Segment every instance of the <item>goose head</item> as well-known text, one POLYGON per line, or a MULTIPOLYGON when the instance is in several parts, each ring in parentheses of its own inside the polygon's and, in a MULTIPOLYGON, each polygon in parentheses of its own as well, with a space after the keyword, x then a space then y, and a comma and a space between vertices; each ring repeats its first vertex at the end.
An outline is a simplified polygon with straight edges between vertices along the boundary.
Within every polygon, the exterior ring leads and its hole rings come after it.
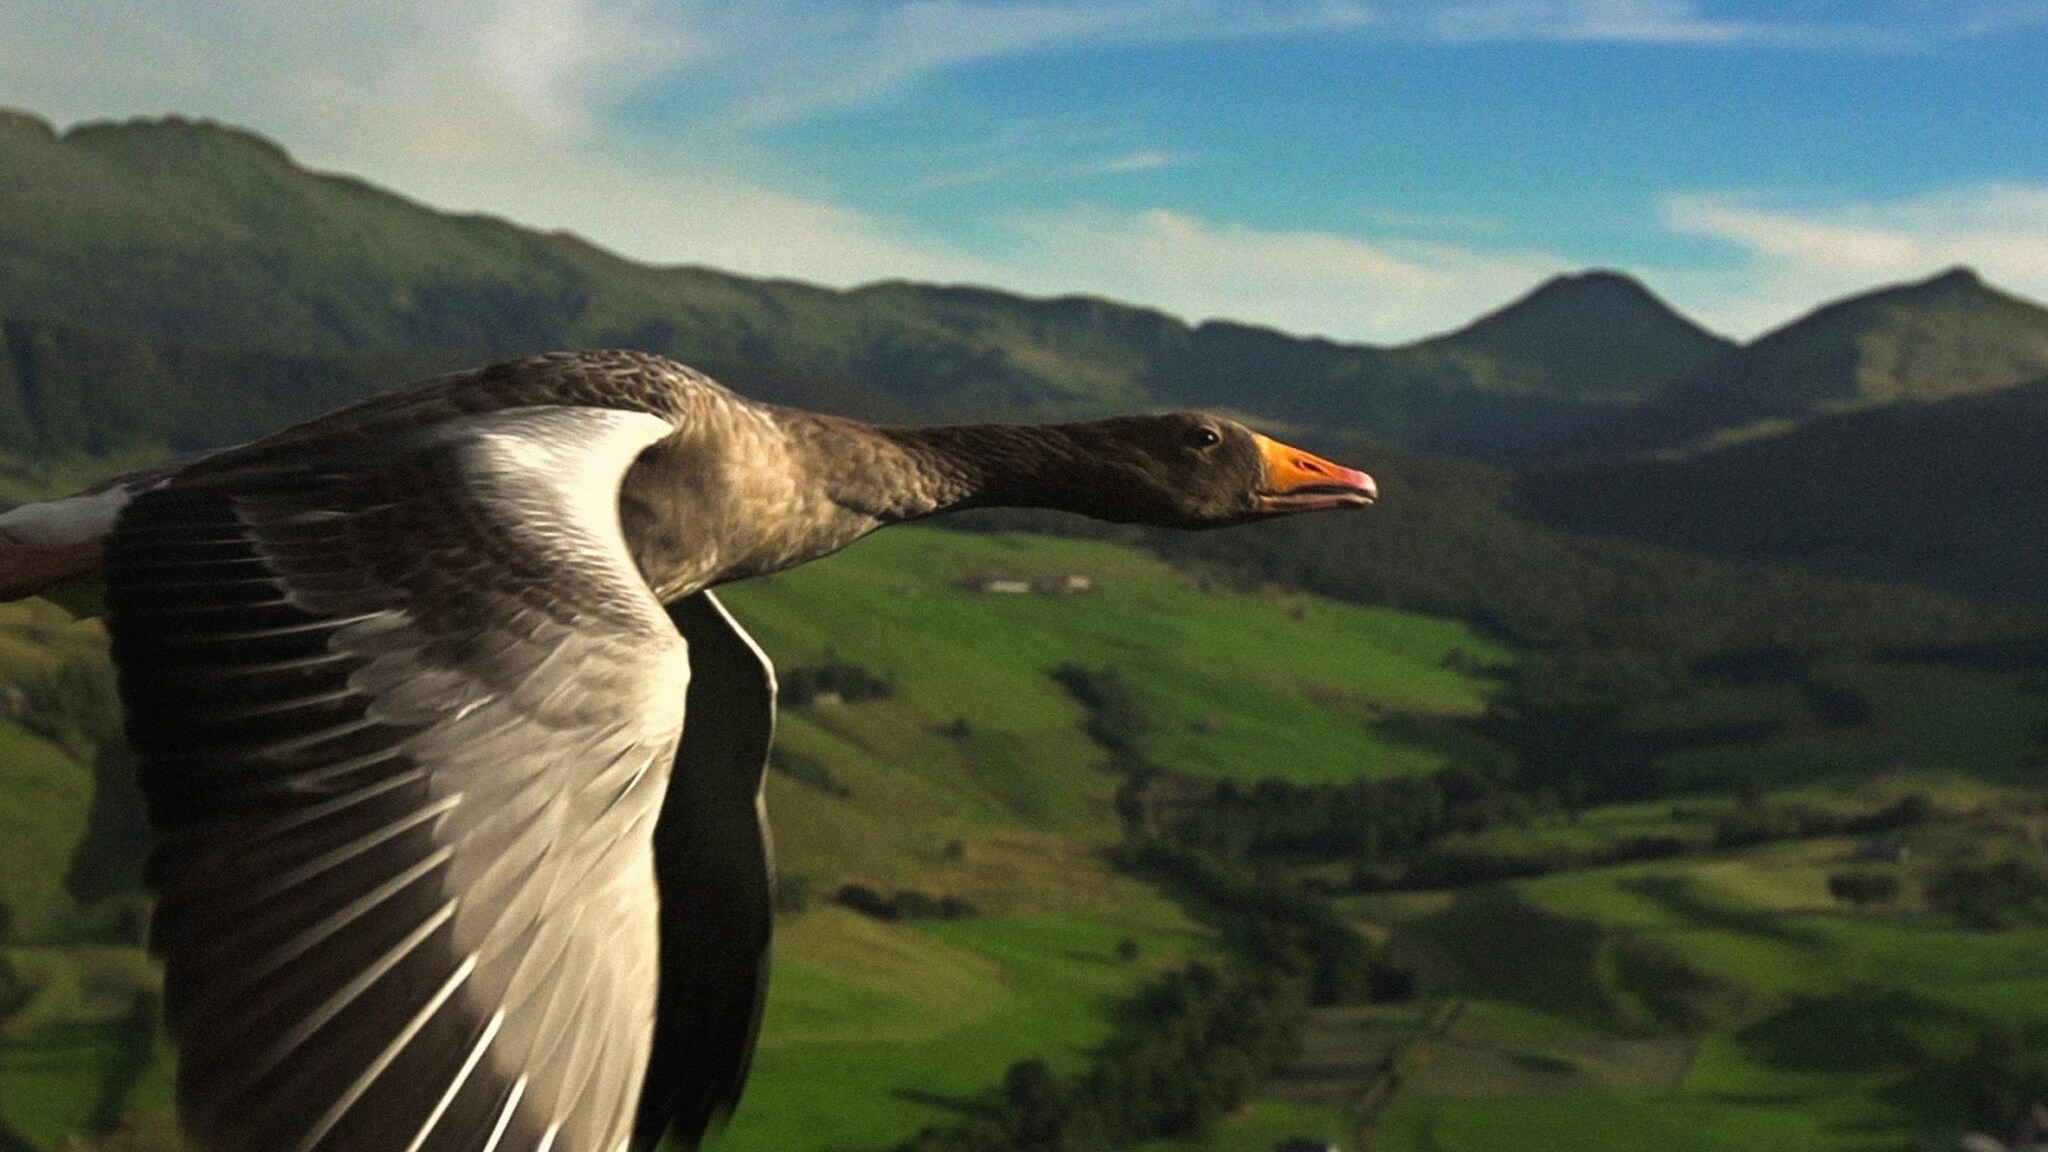
POLYGON ((1186 529, 1221 527, 1295 513, 1365 506, 1377 500, 1377 484, 1371 476, 1264 436, 1235 421, 1204 413, 1191 412, 1123 417, 1071 426, 1083 452, 1093 451, 1103 469, 1077 468, 1077 481, 1090 485, 1090 491, 1072 493, 1077 510, 1110 520, 1186 529))

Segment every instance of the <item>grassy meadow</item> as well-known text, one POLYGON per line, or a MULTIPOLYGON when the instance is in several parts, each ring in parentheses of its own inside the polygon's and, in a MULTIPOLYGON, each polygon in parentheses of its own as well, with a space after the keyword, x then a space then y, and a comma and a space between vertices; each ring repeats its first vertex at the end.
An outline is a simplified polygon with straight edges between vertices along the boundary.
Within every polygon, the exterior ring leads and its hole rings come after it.
POLYGON ((1359 898, 1352 911, 1415 961, 1439 995, 1466 998, 1471 1008, 1450 1034, 1421 1044, 1416 1073, 1377 1127, 1378 1149, 1424 1152, 1495 1149, 1507 1133, 1522 1148, 1819 1149, 1864 1152, 1901 1150, 1917 1132, 1962 1123, 1963 1087, 1948 1072, 1985 1029, 2019 1019, 2048 1020, 2048 929, 1972 932, 1929 913, 1913 895, 1929 868, 1971 840, 2013 833, 2003 815, 2023 798, 1966 785, 1940 797, 1955 819, 1907 840, 1906 897, 1894 906, 1855 911, 1829 896, 1826 879, 1855 858, 1855 838, 1815 837, 1450 892, 1359 898))
MULTIPOLYGON (((908 529, 882 534, 820 564, 727 588, 724 597, 785 671, 833 660, 857 664, 894 685, 887 698, 785 707, 778 746, 814 773, 772 772, 767 783, 782 874, 813 898, 781 919, 766 1023, 745 1104, 715 1145, 720 1152, 880 1149, 984 1110, 1011 1062, 1036 1056, 1078 1072, 1116 1029, 1120 1008, 1147 979, 1221 946, 1178 902, 1107 863, 1120 832, 1102 750, 1083 730, 1088 714, 1050 674, 1063 663, 1116 671, 1144 707, 1143 754, 1158 764, 1247 783, 1276 776, 1301 785, 1432 771, 1454 762, 1512 653, 1446 620, 1267 589, 1235 589, 1114 543, 908 529), (828 900, 845 883, 963 898, 980 914, 957 921, 876 921, 828 900), (1042 581, 1086 574, 1087 593, 1006 595, 972 590, 986 576, 1042 581)), ((1802 682, 1697 687, 1687 709, 1632 715, 1637 731, 1692 724, 1740 735, 1674 743, 1651 767, 1681 799, 1614 805, 1449 838, 1438 852, 1568 864, 1537 879, 1343 897, 1345 917, 1422 981, 1417 1003, 1316 1009, 1295 1064, 1237 1113, 1198 1137, 1148 1142, 1142 1152, 1265 1152, 1284 1136, 1320 1136, 1350 1147, 1363 1127, 1381 1152, 1655 1148, 1888 1152, 1931 1123, 1959 1122, 1949 1068, 1988 1023, 2048 1017, 2048 929, 1968 932, 1929 912, 1917 894, 1921 873, 1983 838, 2028 836, 2048 698, 2028 676, 1955 664, 1864 663, 1819 671, 1863 702, 1852 723, 1817 713, 1802 682), (1857 842, 1836 834, 1717 849, 1708 820, 1746 778, 1769 785, 1773 802, 1858 812, 1925 790, 1944 816, 1915 839, 1903 899, 1885 910, 1849 911, 1826 891, 1857 842), (1611 846, 1653 838, 1675 845, 1669 858, 1605 864, 1611 846)), ((127 1117, 160 1126, 170 1100, 171 1053, 131 1022, 153 1006, 154 973, 134 939, 131 900, 78 904, 63 882, 95 799, 88 751, 0 717, 0 895, 14 918, 0 961, 0 1121, 33 1149, 51 1149, 127 1117)), ((0 685, 104 657, 99 629, 37 602, 0 607, 0 685)))
MULTIPOLYGON (((883 1148, 974 1107, 1013 1061, 1036 1055, 1076 1071, 1112 1032, 1119 1007, 1146 978, 1215 947, 1208 932, 1159 891, 1112 870, 1102 855, 1119 835, 1101 750, 1080 730, 1084 712, 1049 675, 1063 661, 1117 670, 1140 696, 1155 726, 1144 738, 1150 756, 1248 780, 1276 774, 1306 781, 1434 769, 1449 752, 1413 736, 1412 718, 1476 716, 1490 682, 1459 670, 1511 658, 1458 624, 1286 593, 1215 588, 1138 551, 1110 544, 911 529, 882 534, 820 564, 727 589, 725 599, 785 670, 833 655, 887 676, 896 687, 889 699, 784 709, 780 746, 824 765, 843 796, 771 772, 768 787, 781 869, 817 893, 809 909, 781 918, 766 1022, 746 1102, 717 1147, 728 1150, 883 1148), (880 922, 824 900, 846 882, 964 897, 982 914, 960 922, 880 922), (974 576, 1041 577, 1087 574, 1094 588, 1078 595, 986 595, 961 586, 974 576)), ((138 1055, 126 1023, 154 987, 144 953, 114 941, 121 903, 79 908, 62 883, 93 803, 93 771, 47 738, 0 718, 0 896, 15 912, 14 942, 0 949, 17 1006, 0 1029, 0 1118, 38 1148, 169 1104, 170 1056, 159 1047, 138 1055)), ((101 652, 100 632, 38 602, 0 607, 0 684, 101 652)))

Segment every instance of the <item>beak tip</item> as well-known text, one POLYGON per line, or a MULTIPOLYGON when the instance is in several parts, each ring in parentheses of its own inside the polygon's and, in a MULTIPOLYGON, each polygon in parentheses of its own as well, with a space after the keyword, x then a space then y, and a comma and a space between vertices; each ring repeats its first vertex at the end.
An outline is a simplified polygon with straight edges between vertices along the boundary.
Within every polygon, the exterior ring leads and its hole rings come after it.
POLYGON ((1303 511, 1368 505, 1377 501, 1380 492, 1376 480, 1367 473, 1346 467, 1277 442, 1261 435, 1254 434, 1264 461, 1267 509, 1275 511, 1303 511))

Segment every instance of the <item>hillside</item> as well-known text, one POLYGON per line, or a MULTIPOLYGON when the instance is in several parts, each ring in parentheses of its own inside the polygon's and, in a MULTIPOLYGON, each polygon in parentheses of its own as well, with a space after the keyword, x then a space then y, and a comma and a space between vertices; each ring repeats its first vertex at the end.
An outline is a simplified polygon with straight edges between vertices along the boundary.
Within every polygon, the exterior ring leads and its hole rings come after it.
POLYGON ((1858 576, 1909 582, 1988 598, 2048 600, 2048 492, 2041 464, 2048 456, 2048 381, 1988 394, 1936 403, 1905 403, 1810 420, 1782 435, 1748 440, 1673 459, 1644 458, 1533 468, 1520 484, 1524 504, 1550 524, 1569 531, 1615 536, 1756 562, 1791 561, 1858 576))
POLYGON ((1598 270, 1551 279, 1519 300, 1456 331, 1408 347, 1406 351, 1469 363, 1473 372, 1499 371, 1504 389, 1578 402, 1603 403, 1642 402, 1660 394, 1668 385, 1703 368, 1736 345, 1684 317, 1634 279, 1617 272, 1598 270))
MULTIPOLYGON (((1116 1006, 1151 976, 1216 948, 1211 929, 1104 859, 1120 832, 1102 750, 1084 734, 1087 713, 1050 673, 1064 662, 1118 673, 1146 716, 1137 741, 1148 761, 1233 782, 1243 795, 1498 762, 1476 725, 1521 655, 1454 622, 1272 589, 1238 590, 1113 543, 900 528, 824 562, 727 589, 727 600, 775 657, 787 685, 828 661, 859 666, 891 685, 882 699, 789 702, 767 788, 785 888, 808 895, 783 913, 768 1018, 749 1099, 720 1149, 882 1149, 990 1094, 1010 1062, 1037 1054, 1076 1069, 1117 1027, 1116 1006), (966 899, 979 913, 962 920, 876 921, 827 900, 847 882, 966 899), (1073 595, 977 593, 965 582, 991 574, 1036 580, 1080 573, 1094 586, 1073 595)), ((0 1031, 0 1118, 43 1148, 110 1115, 158 1116, 169 1100, 169 1055, 147 1030, 153 976, 136 948, 133 882, 82 898, 80 876, 116 874, 104 828, 125 801, 87 765, 95 750, 35 710, 0 722, 7 771, 0 773, 0 900, 14 909, 12 937, 0 943, 0 1000, 18 1005, 0 1031)), ((1629 718, 1645 732, 1666 725, 1655 770, 1678 790, 1715 789, 1761 769, 1787 785, 1821 777, 1863 806, 1871 766, 2025 781, 2048 704, 2021 674, 1943 665, 1835 664, 1781 681, 1706 685, 1629 718), (1860 722, 1814 710, 1814 683, 1864 700, 1860 722), (1685 730, 1702 714, 1721 718, 1719 735, 1685 730)), ((1485 888, 1360 902, 1352 910, 1414 957, 1435 991, 1483 998, 1485 1030, 1454 1045, 1511 1065, 1536 1051, 1575 1071, 1540 1092, 1666 1091, 1690 1042, 1670 1035, 1626 969, 1585 978, 1583 951, 1548 949, 1540 983, 1495 982, 1500 953, 1479 940, 1633 939, 1597 901, 1633 892, 1641 868, 1558 875, 1507 901, 1485 888), (1532 900, 1556 920, 1530 924, 1532 900)), ((1694 835, 1668 804, 1606 810, 1453 840, 1442 851, 1469 860, 1537 861, 1655 835, 1694 835)), ((0 682, 43 683, 56 670, 101 667, 97 631, 32 602, 0 609, 0 682)), ((1337 1106, 1270 1099, 1204 1141, 1159 1144, 1159 1152, 1261 1152, 1289 1130, 1340 1127, 1337 1106)), ((1718 981, 1766 980, 1712 951, 1749 941, 1722 913, 1683 907, 1675 941, 1718 981)), ((1462 1087, 1447 1068, 1390 1118, 1390 1137, 1451 1102, 1528 1089, 1487 1079, 1462 1087)), ((1640 1122, 1599 1096, 1543 1121, 1572 1131, 1640 1122)), ((1803 855, 1797 884, 1760 851, 1760 867, 1807 909, 1826 854, 1803 855)), ((1737 860, 1707 855, 1663 867, 1716 882, 1754 882, 1737 860)), ((1849 987, 1863 953, 1824 948, 1813 987, 1849 987)), ((1960 1003, 2041 969, 2012 964, 1951 990, 1960 1003)), ((1848 1080, 1828 1086, 1844 1107, 1872 1108, 1848 1080)), ((1905 930, 1954 948, 1955 930, 1929 924, 1905 930)), ((1419 1008, 1375 1008, 1397 1031, 1419 1008)), ((1759 999, 1757 1018, 1798 1005, 1759 999)))
POLYGON ((1585 452, 1675 447, 1781 429, 1813 417, 1897 404, 1925 403, 1997 391, 2031 381, 2048 372, 2048 309, 1990 287, 1968 269, 1957 268, 1922 282, 1885 288, 1828 305, 1731 352, 1637 408, 1598 420, 1576 443, 1585 452))
MULTIPOLYGON (((1342 914, 1425 999, 1318 1008, 1302 1065, 1209 1133, 1146 1145, 1145 1152, 1264 1152, 1290 1134, 1345 1135, 1366 1062, 1411 1052, 1422 1072, 1391 1099, 1379 1147, 1484 1152, 1513 1130, 1532 1148, 1737 1147, 1761 1124, 1773 1149, 1900 1147, 1918 1122, 1953 1118, 1957 1052, 2006 1005, 2039 1001, 2041 925, 1997 937, 1943 917, 1920 889, 1985 844, 2039 856, 2048 612, 1986 601, 2041 595, 2048 381, 2020 385, 2041 311, 1959 274, 1846 302, 1736 349, 1613 272, 1561 278, 1456 332, 1397 349, 1349 345, 1099 301, 892 282, 846 291, 629 262, 574 239, 431 210, 350 179, 307 172, 258 136, 178 119, 53 131, 29 116, 0 117, 0 507, 182 451, 249 437, 403 379, 535 348, 620 343, 686 357, 752 396, 881 419, 1047 418, 1185 403, 1249 413, 1380 479, 1378 507, 1207 533, 1154 532, 1037 513, 982 513, 882 534, 822 563, 730 588, 726 599, 777 660, 788 695, 768 787, 786 896, 764 1045, 746 1107, 720 1149, 881 1152, 923 1127, 990 1113, 1017 1059, 1078 1072, 1133 1023, 1132 996, 1162 974, 1226 951, 1231 917, 1115 850, 1181 802, 1213 818, 1249 876, 1342 914), (1845 829, 1923 791, 1935 796, 1896 922, 1831 905, 1825 878, 1856 846, 1845 829), (1690 403, 1719 447, 1653 457, 1504 465, 1431 453, 1525 458, 1600 429, 1657 425, 1690 403), (967 917, 884 919, 833 900, 842 884, 968 903, 967 917), (1076 574, 1091 584, 1080 594, 976 592, 986 576, 1048 582, 1076 574), (1114 746, 1102 737, 1104 684, 1120 708, 1114 746), (1808 1033, 1859 1057, 1823 1067, 1808 1033)), ((142 841, 99 630, 35 603, 0 607, 0 1144, 48 1149, 137 1116, 160 1137, 171 1066, 154 1024, 155 980, 138 946, 142 841)))
POLYGON ((1050 419, 1148 407, 1199 405, 1255 416, 1279 427, 1358 435, 1433 452, 1501 459, 1672 446, 1779 427, 1825 412, 1995 390, 2048 371, 2048 312, 1959 272, 1839 302, 1740 348, 1698 327, 1630 278, 1603 270, 1556 278, 1507 306, 1445 335, 1392 349, 1301 337, 1221 320, 1193 326, 1155 310, 1084 297, 1036 299, 985 289, 882 282, 846 292, 695 268, 640 266, 562 233, 544 234, 490 217, 442 213, 351 178, 307 172, 275 144, 241 130, 178 118, 80 126, 62 134, 25 112, 0 114, 0 452, 46 462, 74 454, 226 443, 427 371, 548 348, 622 345, 677 355, 761 397, 881 420, 1050 419))
MULTIPOLYGON (((1272 591, 1204 590, 1200 581, 1126 546, 903 529, 881 535, 821 564, 730 588, 727 599, 777 660, 785 682, 827 659, 852 662, 888 679, 893 692, 882 700, 794 703, 784 711, 769 798, 785 886, 810 892, 809 908, 784 916, 767 1027, 747 1107, 721 1146, 730 1149, 882 1148, 949 1114, 944 1100, 983 1092, 1012 1060, 1044 1052, 1071 1068, 1111 1033, 1115 1006, 1141 980, 1210 947, 1208 932, 1155 890, 1112 871, 1101 854, 1120 834, 1110 798, 1118 782, 1081 728, 1085 712, 1049 674, 1064 661, 1121 672, 1150 716, 1147 754, 1249 781, 1273 774, 1305 782, 1430 771, 1460 753, 1428 724, 1478 716, 1491 681, 1471 669, 1506 662, 1512 654, 1455 623, 1272 591), (961 921, 880 922, 827 902, 846 882, 966 898, 980 914, 961 921), (985 595, 960 586, 966 578, 994 573, 1029 578, 1086 573, 1094 588, 1075 595, 985 595), (1141 960, 1116 959, 1123 938, 1136 940, 1141 960)), ((93 750, 0 716, 0 903, 11 909, 11 935, 0 939, 0 1007, 27 996, 0 1028, 0 1118, 45 1147, 84 1127, 110 1091, 114 1111, 162 1109, 169 1091, 166 1057, 152 1048, 138 1067, 120 1057, 129 1019, 154 979, 134 945, 131 889, 82 901, 65 879, 82 842, 110 814, 95 810, 93 750)), ((54 669, 102 666, 96 630, 34 602, 0 607, 0 684, 34 683, 54 669)))
POLYGON ((86 433, 62 417, 83 405, 77 375, 32 352, 42 344, 86 347, 124 369, 133 395, 201 392, 221 358, 258 377, 296 379, 308 365, 326 384, 275 409, 293 417, 332 395, 387 382, 399 365, 504 357, 547 348, 618 345, 677 355, 759 394, 884 419, 1053 418, 1148 406, 1202 404, 1453 451, 1521 451, 1575 428, 1589 401, 1632 392, 1618 378, 1584 378, 1585 341, 1542 338, 1543 318, 1568 310, 1582 333, 1652 327, 1640 365, 1662 379, 1690 365, 1704 335, 1606 278, 1551 289, 1464 333, 1405 350, 1341 344, 1223 322, 1192 326, 1157 311, 1088 298, 1032 299, 986 290, 885 283, 845 292, 693 269, 639 266, 564 234, 542 234, 491 218, 444 214, 350 178, 306 172, 276 145, 244 131, 181 119, 81 126, 60 135, 28 113, 7 113, 0 127, 0 321, 6 321, 13 380, 0 380, 0 447, 43 456, 137 445, 158 436, 219 443, 242 431, 228 405, 210 404, 86 433), (1681 362, 1652 365, 1662 346, 1681 362))

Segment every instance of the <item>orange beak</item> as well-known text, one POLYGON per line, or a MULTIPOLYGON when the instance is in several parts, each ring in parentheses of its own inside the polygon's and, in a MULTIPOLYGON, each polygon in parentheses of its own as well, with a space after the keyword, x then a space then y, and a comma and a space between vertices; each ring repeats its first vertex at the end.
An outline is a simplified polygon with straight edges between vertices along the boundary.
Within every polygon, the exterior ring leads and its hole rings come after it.
POLYGON ((1255 433, 1254 437, 1263 458, 1265 479, 1257 501, 1262 512, 1280 513, 1363 506, 1374 502, 1378 494, 1376 482, 1370 475, 1337 464, 1255 433))

